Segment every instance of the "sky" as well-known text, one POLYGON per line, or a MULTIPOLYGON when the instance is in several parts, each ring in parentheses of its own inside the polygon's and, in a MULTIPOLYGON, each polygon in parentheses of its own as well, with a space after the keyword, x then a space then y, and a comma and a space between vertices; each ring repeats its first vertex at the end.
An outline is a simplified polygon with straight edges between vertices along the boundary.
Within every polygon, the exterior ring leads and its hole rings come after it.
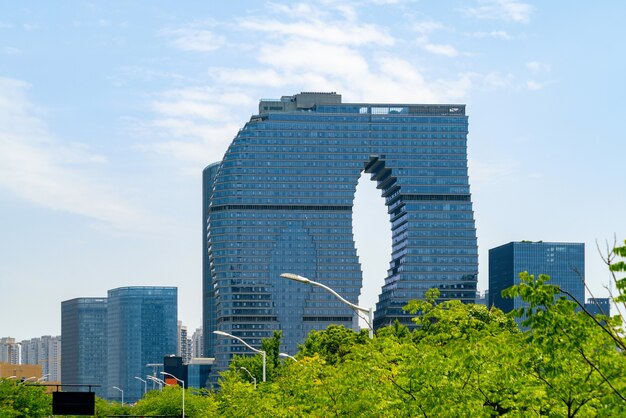
MULTIPOLYGON (((606 296, 610 278, 595 246, 626 239, 623 177, 626 68, 622 33, 626 2, 616 1, 587 2, 499 0, 441 1, 361 0, 357 2, 326 0, 312 2, 250 1, 221 2, 99 1, 52 1, 0 2, 0 335, 24 339, 61 333, 61 301, 78 297, 101 297, 114 287, 140 285, 171 285, 179 288, 179 319, 192 330, 201 325, 201 253, 202 249, 201 172, 206 165, 220 160, 238 130, 258 109, 258 100, 309 91, 337 91, 348 102, 466 103, 469 117, 468 159, 479 246, 479 288, 488 288, 488 249, 515 240, 584 242, 586 246, 586 282, 595 296, 606 296)), ((361 305, 375 305, 390 257, 390 229, 383 201, 373 182, 363 175, 355 200, 354 232, 365 275, 361 305)))

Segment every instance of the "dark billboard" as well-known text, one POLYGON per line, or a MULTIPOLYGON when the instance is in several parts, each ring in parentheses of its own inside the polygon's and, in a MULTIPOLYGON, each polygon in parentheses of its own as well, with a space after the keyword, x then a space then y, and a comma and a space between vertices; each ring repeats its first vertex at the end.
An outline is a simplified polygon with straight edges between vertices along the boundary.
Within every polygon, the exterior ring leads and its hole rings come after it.
POLYGON ((52 393, 53 397, 52 412, 53 415, 95 415, 95 392, 57 392, 52 393))

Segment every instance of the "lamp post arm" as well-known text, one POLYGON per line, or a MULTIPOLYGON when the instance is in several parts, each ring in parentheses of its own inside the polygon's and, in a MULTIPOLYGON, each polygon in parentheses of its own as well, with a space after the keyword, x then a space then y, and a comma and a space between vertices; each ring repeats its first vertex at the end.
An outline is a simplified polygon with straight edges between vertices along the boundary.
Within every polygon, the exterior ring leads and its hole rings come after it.
POLYGON ((310 281, 310 284, 320 287, 326 290, 331 293, 335 296, 341 301, 352 308, 362 312, 367 313, 369 312, 369 309, 361 307, 348 301, 331 288, 321 283, 313 281, 310 281))

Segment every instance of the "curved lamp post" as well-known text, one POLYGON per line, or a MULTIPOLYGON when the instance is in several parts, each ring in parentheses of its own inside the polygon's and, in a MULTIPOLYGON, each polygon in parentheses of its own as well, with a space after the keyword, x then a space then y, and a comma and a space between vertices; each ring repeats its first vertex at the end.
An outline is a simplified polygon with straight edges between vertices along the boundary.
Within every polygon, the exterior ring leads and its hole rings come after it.
POLYGON ((254 387, 256 390, 256 386, 257 384, 256 379, 251 373, 248 369, 242 366, 237 369, 243 370, 248 374, 253 381, 254 387))
POLYGON ((135 376, 134 378, 141 381, 142 383, 143 381, 144 387, 144 396, 146 395, 147 391, 147 381, 143 379, 142 379, 139 377, 135 376))
POLYGON ((185 385, 184 381, 169 373, 165 372, 160 372, 160 374, 174 378, 176 381, 181 383, 182 385, 182 417, 184 418, 185 416, 185 385))
POLYGON ((146 374, 146 378, 154 383, 158 384, 159 386, 160 391, 162 391, 162 388, 165 383, 164 381, 153 376, 147 375, 146 374))
POLYGON ((112 388, 117 390, 121 392, 121 404, 123 407, 124 403, 124 391, 116 386, 113 386, 112 388))
POLYGON ((37 379, 37 382, 47 381, 47 379, 50 375, 50 373, 48 373, 41 377, 42 378, 37 379))
POLYGON ((37 378, 36 376, 32 376, 32 377, 27 378, 20 381, 20 384, 23 384, 32 380, 36 380, 37 378))
POLYGON ((279 352, 278 356, 279 355, 281 357, 289 358, 294 361, 296 362, 298 361, 295 357, 290 355, 286 353, 279 352))
POLYGON ((264 350, 260 350, 255 348, 251 346, 242 339, 238 337, 228 333, 221 331, 216 331, 213 331, 213 333, 222 336, 233 338, 239 341, 251 350, 255 352, 263 354, 262 355, 263 366, 262 381, 266 383, 266 353, 264 350))
POLYGON ((367 314, 368 318, 369 332, 369 337, 373 339, 373 308, 367 308, 361 307, 350 302, 345 299, 332 289, 324 284, 311 280, 305 277, 290 273, 284 273, 279 276, 284 278, 307 284, 309 284, 320 287, 326 290, 331 293, 335 296, 342 302, 347 305, 356 310, 367 314))

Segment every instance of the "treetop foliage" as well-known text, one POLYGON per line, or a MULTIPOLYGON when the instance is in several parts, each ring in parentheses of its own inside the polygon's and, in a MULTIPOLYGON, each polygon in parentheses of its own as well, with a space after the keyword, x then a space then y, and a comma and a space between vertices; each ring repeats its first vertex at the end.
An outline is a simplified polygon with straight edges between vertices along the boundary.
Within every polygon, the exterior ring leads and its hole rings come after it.
MULTIPOLYGON (((261 383, 262 367, 261 356, 235 356, 228 371, 222 373, 221 388, 216 392, 186 390, 186 415, 192 417, 218 416, 235 417, 506 417, 546 416, 557 417, 626 416, 626 347, 624 343, 621 312, 613 317, 605 315, 590 316, 581 305, 543 275, 535 277, 523 271, 519 284, 503 292, 504 296, 520 298, 526 305, 508 314, 494 308, 451 301, 440 301, 438 289, 429 290, 424 301, 411 301, 405 309, 415 315, 413 330, 399 323, 377 330, 375 337, 370 340, 367 331, 355 332, 340 326, 330 326, 326 330, 311 332, 296 354, 297 361, 279 358, 281 332, 263 341, 262 348, 267 354, 267 383, 261 383), (243 366, 257 379, 256 389, 249 374, 242 371, 243 366), (516 326, 515 317, 522 319, 522 330, 516 326)), ((1 380, 0 385, 0 417, 47 416, 51 412, 47 396, 36 388, 21 392, 13 381, 1 380)), ((178 386, 151 392, 134 406, 124 408, 98 399, 98 416, 121 414, 161 415, 180 414, 182 389, 178 386)), ((612 249, 606 260, 615 281, 618 294, 613 299, 623 306, 626 279, 616 276, 625 272, 626 245, 612 249)))

